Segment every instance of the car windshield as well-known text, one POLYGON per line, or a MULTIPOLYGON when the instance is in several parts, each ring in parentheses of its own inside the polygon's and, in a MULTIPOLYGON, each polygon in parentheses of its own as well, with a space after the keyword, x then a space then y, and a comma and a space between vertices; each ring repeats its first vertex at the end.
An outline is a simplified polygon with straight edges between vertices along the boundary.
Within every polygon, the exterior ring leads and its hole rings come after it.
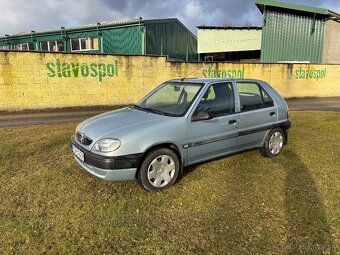
POLYGON ((174 82, 166 82, 153 91, 134 106, 136 109, 148 111, 163 115, 174 116, 182 116, 184 115, 195 98, 203 85, 202 83, 174 82))

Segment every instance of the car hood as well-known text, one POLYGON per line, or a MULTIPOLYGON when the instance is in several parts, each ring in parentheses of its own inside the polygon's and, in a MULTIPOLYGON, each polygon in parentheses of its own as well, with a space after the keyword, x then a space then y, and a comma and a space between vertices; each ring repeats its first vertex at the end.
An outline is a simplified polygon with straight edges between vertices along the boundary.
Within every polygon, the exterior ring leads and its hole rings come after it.
POLYGON ((94 141, 104 138, 117 138, 119 139, 129 131, 132 129, 144 129, 149 127, 156 123, 166 121, 169 117, 135 109, 128 107, 113 111, 112 111, 98 115, 84 121, 78 125, 77 130, 78 131, 83 133, 94 141))

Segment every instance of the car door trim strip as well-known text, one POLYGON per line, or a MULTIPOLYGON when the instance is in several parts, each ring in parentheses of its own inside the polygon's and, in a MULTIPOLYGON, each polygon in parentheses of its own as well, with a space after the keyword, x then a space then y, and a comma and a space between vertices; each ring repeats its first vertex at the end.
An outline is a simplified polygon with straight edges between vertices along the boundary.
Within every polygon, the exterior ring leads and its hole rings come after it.
POLYGON ((236 134, 224 135, 222 136, 209 139, 197 141, 198 142, 193 142, 186 144, 183 145, 183 148, 187 149, 188 148, 199 146, 211 143, 229 139, 236 138, 240 136, 243 136, 251 134, 265 131, 273 129, 273 128, 282 127, 289 129, 291 125, 291 124, 290 120, 278 123, 272 125, 268 125, 263 127, 252 129, 247 130, 235 133, 236 134))
POLYGON ((234 134, 221 136, 219 137, 209 139, 197 141, 198 142, 194 142, 184 145, 183 144, 183 148, 187 148, 194 147, 211 143, 216 142, 233 138, 237 138, 238 137, 238 133, 236 133, 234 134))

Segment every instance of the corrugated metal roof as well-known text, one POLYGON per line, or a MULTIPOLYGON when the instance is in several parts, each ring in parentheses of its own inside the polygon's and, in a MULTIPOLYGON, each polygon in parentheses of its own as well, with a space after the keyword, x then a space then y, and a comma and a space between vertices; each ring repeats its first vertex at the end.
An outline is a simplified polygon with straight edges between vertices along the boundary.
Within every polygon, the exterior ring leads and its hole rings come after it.
POLYGON ((267 6, 282 9, 304 12, 309 13, 313 13, 327 16, 335 18, 340 20, 340 14, 337 13, 324 8, 320 8, 311 6, 302 5, 291 3, 283 2, 272 0, 256 0, 256 4, 262 13, 263 12, 267 6))
MULTIPOLYGON (((73 31, 89 29, 97 28, 98 24, 101 27, 109 27, 129 25, 136 24, 140 24, 138 23, 142 21, 138 19, 134 19, 132 20, 122 21, 118 21, 104 22, 96 24, 89 24, 80 26, 66 27, 65 28, 66 31, 73 31)), ((31 35, 32 33, 36 35, 53 33, 58 32, 64 31, 65 30, 60 28, 58 29, 45 30, 33 32, 23 32, 7 36, 8 37, 0 37, 1 39, 4 38, 12 38, 24 36, 31 35)))
POLYGON ((69 27, 65 27, 65 30, 60 28, 58 29, 47 30, 31 32, 23 32, 7 36, 1 37, 0 38, 0 39, 9 38, 15 38, 25 36, 29 36, 33 34, 36 35, 40 35, 54 33, 64 31, 80 31, 88 29, 94 29, 98 27, 98 26, 101 28, 112 27, 130 25, 146 24, 157 23, 178 22, 184 28, 193 35, 191 31, 186 28, 177 18, 170 18, 166 19, 151 19, 147 20, 139 19, 135 19, 123 21, 117 21, 103 22, 96 24, 90 24, 86 25, 69 27))

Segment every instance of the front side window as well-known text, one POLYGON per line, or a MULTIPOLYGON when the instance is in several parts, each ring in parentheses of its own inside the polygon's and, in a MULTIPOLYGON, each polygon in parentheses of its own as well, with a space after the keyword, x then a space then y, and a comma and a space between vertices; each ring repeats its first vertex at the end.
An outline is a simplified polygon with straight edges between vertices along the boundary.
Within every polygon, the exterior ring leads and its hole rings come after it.
POLYGON ((71 50, 74 51, 94 50, 98 50, 98 38, 96 37, 89 37, 87 38, 79 38, 71 39, 71 50))
POLYGON ((15 46, 15 50, 34 50, 34 47, 32 42, 28 42, 30 43, 26 43, 16 44, 15 46))
POLYGON ((238 90, 240 97, 240 104, 241 110, 242 112, 247 111, 253 110, 260 109, 273 106, 274 104, 272 99, 269 95, 259 84, 255 83, 242 82, 238 82, 237 85, 238 90))
POLYGON ((175 82, 167 82, 162 85, 156 90, 141 100, 135 107, 138 108, 151 111, 155 113, 172 116, 183 116, 199 92, 203 84, 199 83, 175 82))
POLYGON ((198 113, 200 111, 207 111, 215 117, 226 115, 235 112, 235 101, 232 83, 220 83, 211 85, 200 101, 196 109, 195 113, 198 113))

